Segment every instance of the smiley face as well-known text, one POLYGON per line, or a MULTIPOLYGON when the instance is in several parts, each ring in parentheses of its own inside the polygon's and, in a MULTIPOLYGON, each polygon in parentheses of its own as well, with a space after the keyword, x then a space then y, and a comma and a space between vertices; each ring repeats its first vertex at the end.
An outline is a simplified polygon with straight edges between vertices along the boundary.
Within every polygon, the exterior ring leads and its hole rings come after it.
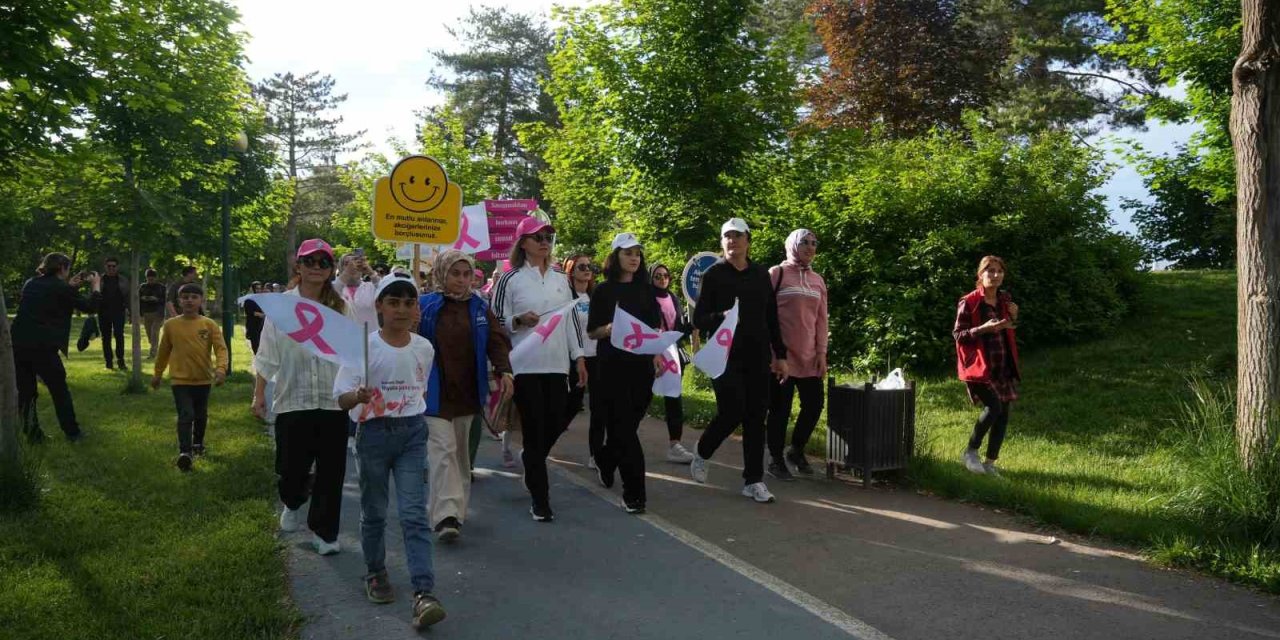
POLYGON ((405 209, 417 213, 432 211, 444 201, 448 187, 447 176, 442 166, 431 158, 423 156, 410 156, 401 160, 393 169, 390 176, 391 193, 395 202, 405 209))

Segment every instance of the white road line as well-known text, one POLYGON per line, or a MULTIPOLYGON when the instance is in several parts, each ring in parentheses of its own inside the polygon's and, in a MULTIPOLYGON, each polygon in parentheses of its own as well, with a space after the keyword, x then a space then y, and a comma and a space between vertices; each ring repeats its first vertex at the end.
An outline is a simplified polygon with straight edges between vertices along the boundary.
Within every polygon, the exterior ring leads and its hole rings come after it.
MULTIPOLYGON (((863 621, 849 615, 836 607, 737 557, 695 534, 657 515, 647 513, 637 516, 670 536, 836 627, 853 637, 862 640, 894 640, 889 636, 863 621)), ((618 496, 568 470, 552 467, 562 477, 611 504, 618 504, 618 496)))

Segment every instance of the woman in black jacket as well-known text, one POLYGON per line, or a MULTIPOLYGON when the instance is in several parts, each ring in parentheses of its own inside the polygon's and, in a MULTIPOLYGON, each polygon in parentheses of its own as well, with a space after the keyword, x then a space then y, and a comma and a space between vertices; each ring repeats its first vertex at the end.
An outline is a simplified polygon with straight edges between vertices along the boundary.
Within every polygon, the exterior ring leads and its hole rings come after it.
POLYGON ((623 482, 623 508, 629 513, 644 513, 646 505, 644 454, 637 431, 651 399, 655 368, 655 356, 637 354, 614 347, 611 342, 612 323, 616 309, 620 308, 651 328, 659 325, 660 313, 644 266, 643 249, 633 234, 621 233, 614 238, 611 253, 605 261, 606 281, 597 286, 590 306, 587 329, 590 337, 597 340, 600 378, 593 381, 592 393, 600 393, 607 412, 607 437, 595 460, 600 481, 607 487, 613 487, 615 470, 619 471, 623 482))
POLYGON ((66 382, 66 372, 57 352, 67 353, 73 310, 95 314, 101 298, 99 274, 93 272, 84 277, 80 275, 70 276, 71 261, 64 253, 50 253, 44 257, 36 276, 25 282, 12 330, 12 338, 20 414, 24 430, 30 442, 39 443, 45 439, 39 424, 36 409, 36 379, 43 381, 51 396, 60 425, 67 439, 73 442, 83 438, 83 433, 77 421, 71 395, 66 382), (82 281, 88 281, 93 289, 89 297, 80 296, 77 290, 82 281))
MULTIPOLYGON (((653 284, 655 296, 660 308, 662 319, 660 329, 664 331, 681 331, 684 335, 683 340, 687 339, 692 331, 685 309, 678 296, 669 291, 672 278, 671 270, 665 265, 658 262, 650 269, 650 277, 653 284)), ((669 435, 669 447, 666 460, 675 463, 687 464, 693 461, 693 453, 687 450, 681 442, 684 420, 682 397, 665 397, 664 401, 666 422, 669 435)), ((682 373, 688 363, 682 357, 682 373)))

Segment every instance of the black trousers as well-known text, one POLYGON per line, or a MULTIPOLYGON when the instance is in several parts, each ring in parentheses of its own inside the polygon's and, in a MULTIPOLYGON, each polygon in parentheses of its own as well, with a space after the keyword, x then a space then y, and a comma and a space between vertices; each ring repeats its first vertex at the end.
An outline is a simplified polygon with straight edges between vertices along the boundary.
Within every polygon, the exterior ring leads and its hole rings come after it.
POLYGON ((348 415, 345 411, 316 409, 277 414, 275 427, 276 447, 276 466, 279 498, 291 510, 298 509, 309 500, 308 527, 327 543, 337 539, 347 454, 347 427, 348 415), (313 461, 316 469, 314 482, 308 496, 308 481, 313 461))
POLYGON ((972 383, 968 386, 984 405, 984 409, 975 423, 974 429, 968 444, 969 449, 977 450, 981 445, 983 438, 989 434, 986 457, 991 460, 997 460, 1006 434, 1011 403, 1001 401, 993 388, 986 384, 976 384, 972 383))
POLYGON ((108 367, 113 367, 113 356, 112 343, 114 338, 115 345, 114 352, 115 361, 121 364, 125 364, 124 349, 124 331, 125 319, 124 312, 118 313, 101 313, 98 317, 99 329, 101 333, 105 362, 108 367))
POLYGON ((60 426, 66 436, 71 437, 78 435, 81 430, 77 421, 71 395, 67 385, 65 369, 56 348, 31 349, 15 346, 13 351, 20 413, 24 431, 30 439, 37 440, 44 436, 38 421, 36 402, 37 390, 36 382, 37 378, 44 383, 52 399, 60 426))
POLYGON ((211 385, 174 385, 171 387, 177 412, 177 434, 180 453, 191 453, 194 447, 203 448, 208 414, 208 402, 211 385))
POLYGON ((791 414, 793 397, 798 390, 800 398, 800 410, 790 444, 799 450, 803 451, 821 417, 824 401, 823 379, 818 377, 790 378, 780 383, 773 378, 770 393, 771 403, 767 424, 768 450, 773 459, 782 461, 787 429, 791 414))
POLYGON ((524 481, 534 503, 539 506, 549 507, 549 483, 546 459, 564 429, 564 414, 568 391, 567 374, 521 374, 515 376, 514 400, 520 413, 523 444, 522 460, 525 472, 524 481))
POLYGON ((652 361, 645 359, 640 360, 612 361, 603 365, 602 379, 607 413, 607 440, 597 456, 596 462, 602 472, 611 476, 615 470, 619 471, 623 484, 623 499, 630 504, 646 502, 644 452, 637 432, 652 397, 654 370, 652 361))
POLYGON ((723 441, 739 427, 743 427, 743 477, 746 485, 762 481, 764 468, 763 459, 765 444, 765 421, 769 398, 770 375, 768 356, 764 358, 749 358, 731 359, 722 375, 712 382, 716 400, 717 414, 704 431, 697 445, 698 456, 709 460, 723 441))
POLYGON ((591 457, 597 456, 604 445, 607 428, 607 400, 602 381, 603 372, 598 357, 590 357, 585 359, 588 370, 588 384, 590 391, 588 395, 589 411, 588 443, 591 457))
MULTIPOLYGON (((578 376, 576 364, 570 367, 568 393, 567 391, 565 413, 563 419, 563 430, 567 430, 573 420, 584 408, 584 400, 588 390, 586 386, 578 387, 578 376)), ((595 372, 597 357, 586 358, 586 364, 588 371, 588 386, 595 372)))

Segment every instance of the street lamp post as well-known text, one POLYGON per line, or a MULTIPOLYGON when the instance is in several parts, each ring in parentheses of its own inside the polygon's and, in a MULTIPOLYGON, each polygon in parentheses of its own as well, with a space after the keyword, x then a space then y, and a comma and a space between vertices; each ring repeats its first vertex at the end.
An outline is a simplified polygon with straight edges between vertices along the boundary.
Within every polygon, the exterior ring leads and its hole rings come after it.
MULTIPOLYGON (((222 281, 220 296, 222 311, 222 328, 228 354, 227 374, 231 372, 231 354, 234 329, 234 297, 232 293, 232 269, 230 261, 230 199, 231 177, 229 174, 222 196, 221 223, 222 221, 221 246, 222 281)), ((248 149, 248 140, 245 132, 241 131, 236 133, 232 143, 223 146, 223 160, 227 157, 228 147, 240 154, 248 149)))

